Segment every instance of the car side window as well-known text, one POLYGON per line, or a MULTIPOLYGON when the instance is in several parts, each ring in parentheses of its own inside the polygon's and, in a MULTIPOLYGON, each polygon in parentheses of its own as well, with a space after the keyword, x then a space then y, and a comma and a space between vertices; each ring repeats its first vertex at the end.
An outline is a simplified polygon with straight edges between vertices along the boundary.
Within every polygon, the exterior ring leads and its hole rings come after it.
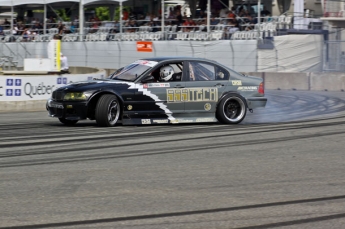
POLYGON ((210 81, 215 80, 215 67, 212 65, 207 63, 199 62, 190 62, 189 65, 189 73, 190 81, 210 81))
POLYGON ((179 62, 179 63, 170 64, 170 66, 172 66, 174 70, 174 73, 172 78, 171 81, 182 81, 183 65, 183 64, 179 62))
POLYGON ((216 80, 229 80, 229 72, 224 69, 217 66, 216 69, 216 80))

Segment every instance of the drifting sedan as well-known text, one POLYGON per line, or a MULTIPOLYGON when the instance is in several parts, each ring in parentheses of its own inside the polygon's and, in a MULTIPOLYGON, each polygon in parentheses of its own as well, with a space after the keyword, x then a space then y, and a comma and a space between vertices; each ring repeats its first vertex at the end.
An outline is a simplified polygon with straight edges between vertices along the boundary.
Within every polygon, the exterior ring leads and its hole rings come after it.
POLYGON ((258 107, 265 107, 267 100, 264 95, 264 84, 261 78, 244 75, 218 63, 207 59, 195 58, 163 57, 161 58, 150 58, 143 60, 138 60, 131 64, 119 69, 106 79, 96 79, 89 81, 71 83, 57 89, 52 93, 52 97, 47 102, 46 107, 50 116, 58 118, 63 124, 72 125, 84 119, 96 120, 98 126, 111 127, 119 123, 124 125, 161 124, 173 123, 220 122, 226 124, 238 124, 246 117, 247 110, 251 111, 258 107))

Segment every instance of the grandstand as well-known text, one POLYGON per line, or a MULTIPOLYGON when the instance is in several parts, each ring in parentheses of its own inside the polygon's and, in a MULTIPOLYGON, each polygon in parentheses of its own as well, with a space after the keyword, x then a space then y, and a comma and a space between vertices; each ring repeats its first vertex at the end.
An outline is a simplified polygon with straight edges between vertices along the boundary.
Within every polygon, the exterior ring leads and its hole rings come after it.
MULTIPOLYGON (((294 34, 316 34, 324 36, 325 41, 327 41, 329 32, 333 29, 328 27, 328 21, 335 16, 339 19, 343 17, 343 11, 344 5, 335 6, 330 4, 325 0, 325 9, 324 18, 311 18, 309 14, 304 14, 303 17, 295 12, 287 12, 277 15, 259 15, 257 11, 250 12, 244 8, 239 7, 235 10, 231 9, 225 9, 226 14, 221 15, 221 13, 210 9, 209 17, 207 17, 207 10, 204 16, 198 14, 193 15, 189 18, 185 17, 179 17, 177 11, 181 14, 181 9, 172 5, 167 4, 166 11, 160 15, 165 15, 164 20, 160 19, 158 14, 145 17, 145 14, 139 13, 133 13, 127 18, 120 17, 121 20, 101 21, 96 18, 92 17, 84 19, 84 13, 79 13, 80 20, 76 19, 79 14, 71 14, 72 21, 52 20, 45 14, 47 20, 43 20, 33 17, 26 20, 18 20, 12 19, 10 24, 4 24, 0 26, 0 39, 4 44, 11 43, 19 43, 24 44, 49 42, 55 34, 59 34, 63 43, 84 42, 110 42, 133 41, 188 41, 199 42, 227 40, 232 41, 245 41, 249 40, 258 42, 258 48, 274 48, 274 45, 259 45, 262 44, 273 44, 276 37, 294 34), (339 13, 332 13, 332 9, 340 9, 339 13)), ((105 1, 89 0, 83 2, 89 4, 95 3, 103 4, 111 2, 116 3, 116 7, 122 6, 124 0, 105 1)), ((10 6, 1 4, 10 4, 14 1, 0 0, 0 9, 10 6)), ((42 0, 42 2, 53 4, 53 7, 57 7, 55 0, 42 0)), ((74 3, 74 13, 78 8, 78 0, 69 1, 74 3)), ((19 6, 21 1, 30 2, 26 0, 17 0, 15 7, 19 6)), ((37 7, 37 4, 33 5, 23 5, 26 7, 37 7)), ((65 7, 65 2, 61 4, 65 7)), ((16 62, 16 57, 12 57, 16 62)), ((36 3, 41 0, 35 0, 36 3)))

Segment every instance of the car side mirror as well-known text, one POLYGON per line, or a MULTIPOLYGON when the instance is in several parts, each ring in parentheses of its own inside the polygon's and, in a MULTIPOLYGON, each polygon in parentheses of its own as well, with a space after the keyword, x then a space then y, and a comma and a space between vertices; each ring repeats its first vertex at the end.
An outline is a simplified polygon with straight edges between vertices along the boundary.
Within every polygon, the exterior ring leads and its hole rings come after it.
POLYGON ((148 83, 155 82, 155 78, 154 77, 150 75, 150 76, 147 77, 142 80, 141 83, 148 83))

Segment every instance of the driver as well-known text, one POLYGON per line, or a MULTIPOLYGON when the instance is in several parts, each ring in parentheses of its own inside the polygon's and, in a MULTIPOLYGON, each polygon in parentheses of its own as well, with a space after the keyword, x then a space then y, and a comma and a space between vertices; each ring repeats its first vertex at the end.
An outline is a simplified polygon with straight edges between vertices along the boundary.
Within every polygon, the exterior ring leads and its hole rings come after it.
POLYGON ((160 68, 160 81, 167 81, 171 80, 174 73, 174 68, 169 65, 165 66, 164 66, 160 68))

